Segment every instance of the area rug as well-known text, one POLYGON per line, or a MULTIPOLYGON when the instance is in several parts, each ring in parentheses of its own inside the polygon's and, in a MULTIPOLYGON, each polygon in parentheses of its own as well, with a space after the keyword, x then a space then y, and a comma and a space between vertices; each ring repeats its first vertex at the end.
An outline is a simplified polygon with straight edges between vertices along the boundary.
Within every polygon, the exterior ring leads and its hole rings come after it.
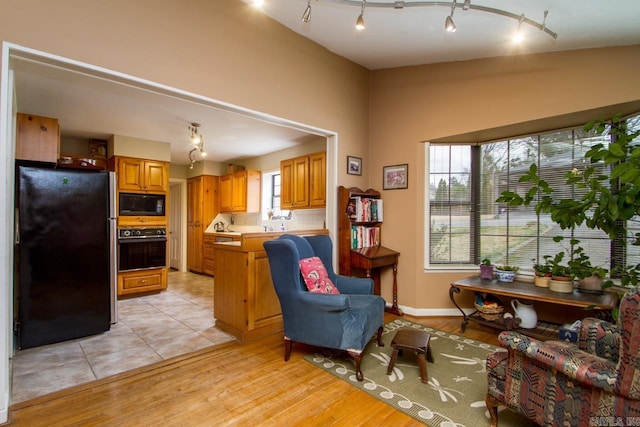
MULTIPOLYGON (((327 350, 304 356, 305 360, 329 372, 423 423, 432 427, 465 427, 488 426, 490 419, 485 403, 487 385, 486 374, 486 355, 497 348, 491 345, 400 319, 385 325, 382 337, 385 347, 378 347, 373 339, 366 348, 362 363, 363 381, 357 382, 353 361, 343 352, 327 350), (418 363, 414 353, 406 351, 398 358, 390 375, 385 374, 392 353, 391 340, 398 329, 411 329, 425 331, 431 334, 430 345, 434 363, 427 363, 428 384, 421 383, 418 363)), ((505 408, 499 413, 500 427, 534 425, 525 418, 505 408)))

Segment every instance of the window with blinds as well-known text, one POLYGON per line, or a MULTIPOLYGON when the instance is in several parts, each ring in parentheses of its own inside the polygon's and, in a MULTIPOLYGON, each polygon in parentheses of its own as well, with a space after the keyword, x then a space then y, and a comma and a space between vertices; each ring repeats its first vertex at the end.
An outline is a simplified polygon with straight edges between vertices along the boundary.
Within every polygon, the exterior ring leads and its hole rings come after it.
MULTIPOLYGON (((504 264, 517 265, 524 271, 532 271, 533 260, 543 262, 543 255, 553 255, 563 250, 570 257, 570 239, 577 239, 593 264, 610 270, 614 252, 623 247, 620 242, 612 241, 601 230, 591 230, 583 224, 572 230, 562 230, 545 214, 537 215, 534 205, 513 207, 495 201, 503 191, 510 190, 522 195, 528 190, 530 184, 519 182, 520 177, 527 172, 532 162, 538 166, 539 176, 551 185, 558 197, 580 198, 585 190, 565 184, 565 174, 575 169, 580 170, 585 167, 584 154, 595 144, 609 142, 608 135, 599 135, 576 128, 499 141, 470 145, 427 145, 428 167, 426 191, 427 231, 425 253, 425 268, 447 268, 477 266, 483 258, 488 258, 496 265, 504 264), (564 236, 561 242, 554 241, 554 236, 564 236)), ((640 247, 626 246, 625 263, 640 262, 640 247)), ((637 129, 640 124, 640 116, 634 116, 626 121, 631 129, 637 129)), ((640 231, 640 223, 635 221, 628 225, 630 236, 640 231)))

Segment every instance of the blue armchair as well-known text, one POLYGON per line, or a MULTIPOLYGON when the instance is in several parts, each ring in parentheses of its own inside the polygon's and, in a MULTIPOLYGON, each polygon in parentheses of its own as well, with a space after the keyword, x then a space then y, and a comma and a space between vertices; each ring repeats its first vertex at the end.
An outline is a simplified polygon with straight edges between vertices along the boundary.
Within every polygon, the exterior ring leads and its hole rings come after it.
POLYGON ((373 280, 338 275, 334 272, 332 262, 332 243, 330 237, 325 235, 302 237, 285 233, 277 239, 263 242, 269 262, 272 278, 282 311, 284 325, 285 361, 289 360, 294 341, 321 347, 344 350, 354 359, 357 379, 362 382, 361 362, 363 350, 376 332, 378 345, 383 346, 381 335, 383 328, 385 301, 379 296, 373 295, 373 280), (326 294, 312 293, 307 290, 300 272, 299 260, 315 256, 320 257, 332 282, 338 289, 341 294, 326 294))

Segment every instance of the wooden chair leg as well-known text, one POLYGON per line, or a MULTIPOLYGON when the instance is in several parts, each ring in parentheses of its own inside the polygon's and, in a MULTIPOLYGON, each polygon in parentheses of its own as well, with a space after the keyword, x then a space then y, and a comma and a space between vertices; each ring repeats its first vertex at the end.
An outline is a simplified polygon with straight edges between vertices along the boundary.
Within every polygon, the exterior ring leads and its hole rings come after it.
POLYGON ((378 328, 377 335, 377 343, 379 347, 384 347, 384 343, 382 341, 382 336, 383 328, 382 326, 378 328))
POLYGON ((498 410, 499 402, 494 397, 487 393, 486 398, 486 406, 490 415, 491 419, 490 423, 490 427, 497 427, 498 423, 498 410))
POLYGON ((284 360, 287 361, 289 360, 292 349, 292 340, 285 337, 284 340, 285 347, 284 360))
POLYGON ((389 375, 390 375, 397 359, 399 350, 396 348, 394 348, 392 354, 387 370, 386 374, 389 375))
POLYGON ((348 354, 354 359, 355 363, 356 377, 359 382, 363 381, 363 374, 361 370, 361 364, 363 355, 362 351, 358 352, 353 350, 348 350, 348 354))

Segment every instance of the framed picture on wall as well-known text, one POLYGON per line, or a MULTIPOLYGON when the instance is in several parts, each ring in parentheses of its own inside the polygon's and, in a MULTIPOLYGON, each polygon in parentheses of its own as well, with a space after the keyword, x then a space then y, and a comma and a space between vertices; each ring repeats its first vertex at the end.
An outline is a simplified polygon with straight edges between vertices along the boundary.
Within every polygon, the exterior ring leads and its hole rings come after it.
POLYGON ((408 189, 408 164, 399 164, 401 165, 383 166, 383 190, 400 189, 408 189))
POLYGON ((357 157, 351 156, 347 156, 347 173, 353 175, 362 175, 362 159, 357 157))

